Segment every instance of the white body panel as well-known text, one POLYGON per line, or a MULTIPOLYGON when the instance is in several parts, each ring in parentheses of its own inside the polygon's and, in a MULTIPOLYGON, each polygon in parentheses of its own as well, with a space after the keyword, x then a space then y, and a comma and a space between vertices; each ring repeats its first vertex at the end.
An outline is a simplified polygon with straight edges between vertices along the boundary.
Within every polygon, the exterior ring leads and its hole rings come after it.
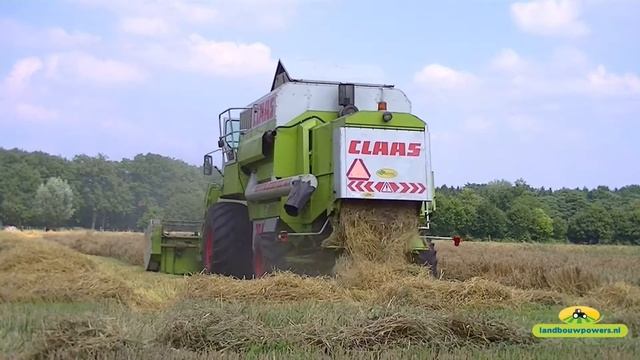
POLYGON ((337 128, 334 137, 334 187, 338 198, 384 199, 395 200, 431 201, 433 197, 433 189, 430 159, 430 148, 428 132, 416 131, 358 128, 350 127, 337 128))
MULTIPOLYGON (((252 116, 251 128, 260 125, 275 118, 277 126, 285 125, 294 118, 307 110, 320 111, 339 111, 340 107, 338 103, 338 84, 290 82, 282 85, 264 97, 249 105, 254 108, 252 116)), ((378 102, 385 101, 387 104, 387 109, 392 112, 398 112, 411 113, 411 103, 404 93, 399 89, 381 86, 367 86, 355 85, 355 106, 360 110, 377 111, 378 102)))

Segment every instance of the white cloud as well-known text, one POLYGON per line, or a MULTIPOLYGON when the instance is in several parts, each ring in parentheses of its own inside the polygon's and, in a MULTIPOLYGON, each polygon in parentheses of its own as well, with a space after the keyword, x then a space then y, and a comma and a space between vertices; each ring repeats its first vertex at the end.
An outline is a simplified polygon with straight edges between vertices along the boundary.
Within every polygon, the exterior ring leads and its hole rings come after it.
POLYGON ((225 1, 191 1, 175 0, 153 1, 107 0, 70 0, 76 3, 88 6, 104 8, 124 18, 131 17, 140 17, 161 18, 165 22, 176 26, 182 24, 198 26, 212 25, 230 27, 242 29, 282 29, 296 16, 298 7, 304 2, 300 0, 247 0, 225 1))
POLYGON ((276 62, 271 56, 271 51, 269 47, 259 42, 249 44, 233 42, 218 42, 206 39, 198 34, 191 34, 188 39, 185 66, 190 70, 213 75, 229 77, 245 76, 266 73, 273 71, 275 67, 276 62))
MULTIPOLYGON (((513 100, 532 102, 536 99, 550 100, 557 105, 562 97, 624 97, 640 95, 640 75, 636 73, 617 73, 609 70, 603 65, 595 65, 589 61, 585 54, 574 49, 561 48, 555 51, 546 59, 524 58, 512 49, 502 50, 489 60, 486 70, 472 74, 437 64, 428 65, 414 75, 414 81, 421 89, 448 90, 454 89, 456 95, 467 96, 477 99, 482 98, 487 102, 492 102, 491 98, 506 98, 513 100)), ((429 92, 430 102, 445 92, 429 92)), ((446 97, 451 96, 454 92, 449 91, 443 100, 447 101, 446 97)))
POLYGON ((554 50, 549 58, 544 60, 525 59, 512 50, 504 50, 497 54, 490 62, 490 68, 500 72, 479 75, 483 82, 490 84, 493 88, 484 92, 494 92, 499 91, 503 94, 533 98, 543 96, 583 96, 587 95, 596 97, 615 96, 632 96, 640 94, 640 75, 633 73, 617 73, 609 71, 602 65, 594 66, 583 52, 572 48, 562 48, 554 50))
POLYGON ((17 61, 4 81, 4 87, 9 94, 14 96, 24 91, 28 86, 32 76, 39 71, 43 69, 44 65, 41 59, 37 57, 28 57, 17 61))
POLYGON ((640 94, 640 78, 637 74, 628 73, 620 75, 608 72, 603 65, 599 65, 596 69, 592 71, 587 75, 587 80, 590 88, 595 94, 612 95, 627 95, 640 94))
POLYGON ((49 56, 46 61, 46 70, 47 74, 50 78, 67 80, 71 79, 81 81, 103 85, 129 84, 143 81, 147 76, 145 72, 137 66, 120 61, 111 59, 101 59, 89 54, 82 52, 68 52, 54 54, 49 56))
POLYGON ((491 62, 491 67, 499 71, 502 71, 512 73, 521 72, 526 68, 527 64, 526 62, 518 53, 511 49, 503 49, 495 56, 491 62))
POLYGON ((69 31, 61 27, 38 28, 8 19, 0 19, 0 44, 8 44, 15 47, 24 48, 51 49, 60 49, 86 47, 99 43, 101 39, 99 36, 89 33, 81 31, 69 31))
POLYGON ((210 22, 215 22, 219 21, 221 17, 219 11, 211 5, 204 4, 198 4, 191 2, 186 2, 174 1, 169 3, 168 11, 176 12, 179 17, 193 23, 199 24, 210 22))
POLYGON ((43 121, 53 120, 58 118, 58 113, 57 111, 40 106, 32 104, 24 103, 18 103, 15 107, 15 111, 17 116, 22 119, 28 120, 43 121))
POLYGON ((475 82, 475 77, 471 74, 453 69, 439 64, 429 64, 414 75, 414 82, 422 86, 431 88, 454 89, 458 89, 467 87, 475 82))
POLYGON ((165 20, 161 18, 135 17, 128 17, 120 20, 120 29, 127 33, 144 36, 157 36, 169 34, 171 30, 170 25, 165 20))
POLYGON ((46 33, 50 44, 59 47, 77 47, 91 45, 96 43, 100 41, 100 37, 95 35, 84 32, 68 32, 62 28, 58 27, 46 29, 46 33))
POLYGON ((567 131, 567 136, 574 135, 584 122, 605 124, 609 121, 629 121, 637 114, 640 101, 640 74, 619 72, 589 62, 588 58, 580 52, 569 49, 562 49, 543 58, 527 58, 507 48, 488 60, 484 70, 479 70, 470 75, 463 69, 452 69, 444 65, 429 65, 417 72, 414 78, 417 87, 412 100, 417 113, 424 113, 426 119, 432 119, 434 127, 439 127, 441 132, 446 131, 474 144, 479 150, 488 139, 504 139, 509 143, 544 141, 552 137, 559 138, 559 134, 567 131), (459 85, 454 91, 442 91, 454 86, 459 85), (460 85, 470 83, 474 86, 460 85), (572 55, 563 57, 559 54, 572 55))
POLYGON ((511 6, 511 16, 519 28, 524 31, 532 34, 548 36, 560 36, 573 37, 585 35, 589 32, 589 28, 580 18, 580 7, 578 2, 574 0, 536 0, 534 1, 513 3, 511 6))

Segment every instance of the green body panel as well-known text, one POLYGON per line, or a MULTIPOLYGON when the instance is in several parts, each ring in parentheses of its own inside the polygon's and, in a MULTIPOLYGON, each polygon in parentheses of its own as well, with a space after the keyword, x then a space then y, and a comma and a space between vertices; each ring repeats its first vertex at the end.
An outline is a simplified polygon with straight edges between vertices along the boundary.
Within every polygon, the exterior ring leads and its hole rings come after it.
POLYGON ((255 136, 252 138, 250 138, 242 142, 242 146, 239 146, 237 154, 240 165, 245 165, 249 164, 254 163, 265 158, 262 152, 262 136, 255 136))
POLYGON ((173 274, 187 274, 200 272, 202 269, 200 251, 200 233, 202 225, 200 221, 160 221, 154 220, 150 225, 151 231, 147 233, 148 241, 151 241, 151 261, 160 266, 157 268, 149 267, 146 269, 150 270, 173 274))
MULTIPOLYGON (((330 122, 337 117, 337 112, 327 112, 307 111, 291 120, 286 125, 276 128, 262 128, 263 131, 275 129, 277 134, 272 155, 263 161, 253 164, 252 170, 256 171, 258 181, 267 181, 273 178, 283 178, 296 175, 312 173, 316 175, 313 164, 313 157, 321 152, 325 154, 329 162, 325 170, 330 178, 332 175, 330 160, 333 150, 328 142, 332 141, 330 122), (314 137, 314 131, 320 126, 329 126, 324 139, 314 137)), ((334 199, 322 195, 328 190, 332 196, 332 185, 321 192, 319 187, 313 194, 309 204, 297 217, 291 217, 284 212, 283 206, 286 201, 286 197, 269 201, 249 202, 249 213, 252 220, 279 217, 293 230, 297 232, 311 231, 312 222, 321 214, 327 210, 327 202, 331 203, 334 199), (312 204, 324 204, 321 208, 312 204)), ((263 132, 250 132, 246 136, 262 137, 263 132)), ((242 137, 240 147, 245 143, 242 137)))
POLYGON ((217 183, 213 183, 209 185, 205 198, 205 210, 209 208, 211 205, 216 203, 222 194, 222 185, 217 183))
POLYGON ((225 165, 224 170, 224 184, 222 189, 222 193, 221 197, 236 199, 244 199, 244 190, 246 186, 248 179, 247 175, 241 172, 238 162, 235 161, 225 165))
POLYGON ((281 178, 301 174, 297 171, 300 165, 296 163, 298 148, 299 150, 298 132, 296 127, 291 128, 278 129, 274 149, 274 159, 282 159, 282 161, 275 161, 272 165, 272 174, 277 178, 281 178))
POLYGON ((162 252, 160 264, 160 271, 165 273, 176 274, 187 274, 200 272, 203 268, 200 259, 200 237, 187 238, 177 237, 164 237, 162 243, 162 252))

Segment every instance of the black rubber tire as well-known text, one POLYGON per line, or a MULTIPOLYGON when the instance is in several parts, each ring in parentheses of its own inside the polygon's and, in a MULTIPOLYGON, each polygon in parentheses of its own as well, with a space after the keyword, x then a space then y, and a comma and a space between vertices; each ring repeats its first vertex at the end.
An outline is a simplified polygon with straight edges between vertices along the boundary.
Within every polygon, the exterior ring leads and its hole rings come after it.
POLYGON ((211 206, 207 211, 203 228, 202 241, 202 263, 206 272, 239 278, 252 278, 254 274, 253 264, 252 229, 247 207, 243 204, 230 202, 220 202, 211 206))

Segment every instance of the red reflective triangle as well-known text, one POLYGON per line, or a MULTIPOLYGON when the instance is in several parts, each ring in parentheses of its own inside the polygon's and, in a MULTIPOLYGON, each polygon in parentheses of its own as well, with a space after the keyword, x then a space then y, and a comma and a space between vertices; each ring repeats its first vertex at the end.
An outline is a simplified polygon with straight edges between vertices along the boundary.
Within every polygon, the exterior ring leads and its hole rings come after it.
POLYGON ((384 183, 381 193, 382 192, 389 193, 393 192, 393 191, 389 183, 387 182, 384 183))
POLYGON ((371 176, 367 168, 362 159, 355 159, 350 166, 348 170, 346 175, 349 180, 369 180, 371 176))

